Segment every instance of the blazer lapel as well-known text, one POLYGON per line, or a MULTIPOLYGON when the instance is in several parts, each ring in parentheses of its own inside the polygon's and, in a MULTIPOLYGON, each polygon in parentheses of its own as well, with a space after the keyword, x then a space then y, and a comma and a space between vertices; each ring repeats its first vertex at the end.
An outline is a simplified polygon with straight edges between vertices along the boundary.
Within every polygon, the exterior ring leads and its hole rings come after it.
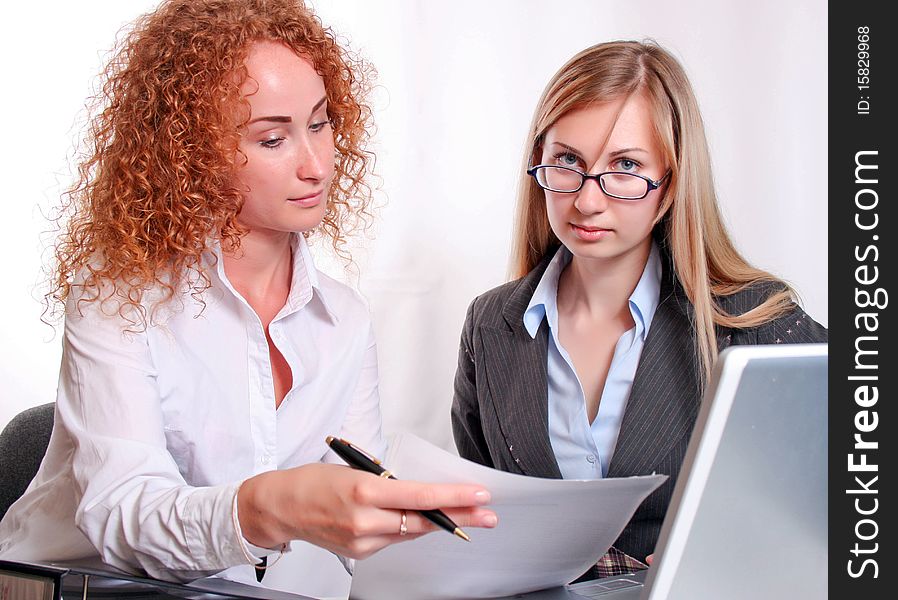
POLYGON ((680 441, 691 433, 700 405, 700 383, 693 330, 691 326, 691 307, 682 289, 675 282, 669 265, 665 264, 660 303, 656 310, 634 379, 608 475, 610 477, 650 473, 655 465, 680 441))
POLYGON ((523 323, 523 315, 549 260, 545 260, 525 277, 509 297, 502 309, 505 327, 481 327, 481 335, 487 383, 491 398, 508 451, 521 473, 535 477, 562 478, 550 443, 548 430, 547 365, 549 323, 544 319, 535 338, 531 338, 523 323))

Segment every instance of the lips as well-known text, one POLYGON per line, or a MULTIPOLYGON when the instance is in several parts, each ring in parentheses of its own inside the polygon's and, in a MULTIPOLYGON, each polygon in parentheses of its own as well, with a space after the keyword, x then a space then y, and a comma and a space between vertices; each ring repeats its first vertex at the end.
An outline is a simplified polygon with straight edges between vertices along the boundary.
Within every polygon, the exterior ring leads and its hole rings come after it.
POLYGON ((320 203, 323 196, 323 190, 319 190, 318 192, 298 198, 289 198, 287 202, 306 208, 317 206, 320 203))
POLYGON ((611 234, 613 230, 595 226, 581 225, 570 223, 571 229, 574 235, 581 240, 586 241, 597 241, 602 239, 611 234))
POLYGON ((610 229, 594 226, 581 225, 573 223, 571 223, 572 226, 579 229, 589 232, 604 231, 611 231, 610 229))

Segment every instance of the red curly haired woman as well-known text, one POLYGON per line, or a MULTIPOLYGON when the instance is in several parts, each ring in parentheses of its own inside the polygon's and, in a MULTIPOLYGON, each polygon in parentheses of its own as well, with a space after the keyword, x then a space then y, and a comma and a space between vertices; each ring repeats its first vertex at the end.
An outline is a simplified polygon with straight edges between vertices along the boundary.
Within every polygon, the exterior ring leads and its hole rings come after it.
MULTIPOLYGON (((71 217, 58 243, 54 287, 47 299, 65 308, 64 346, 54 428, 46 458, 31 486, 0 523, 0 558, 18 560, 65 560, 95 558, 120 569, 166 579, 187 580, 213 574, 252 583, 261 578, 253 567, 265 558, 270 566, 297 540, 356 559, 434 529, 412 509, 443 507, 460 526, 495 526, 496 515, 482 506, 490 494, 478 486, 389 481, 343 467, 324 442, 327 434, 341 435, 378 454, 382 451, 375 348, 366 307, 353 291, 316 270, 305 238, 320 234, 340 251, 345 235, 364 220, 371 191, 366 184, 369 111, 364 102, 369 70, 337 45, 332 35, 299 0, 170 0, 138 21, 109 65, 78 182, 67 196, 71 217)), ((290 575, 300 580, 315 576, 316 564, 291 564, 290 575)))

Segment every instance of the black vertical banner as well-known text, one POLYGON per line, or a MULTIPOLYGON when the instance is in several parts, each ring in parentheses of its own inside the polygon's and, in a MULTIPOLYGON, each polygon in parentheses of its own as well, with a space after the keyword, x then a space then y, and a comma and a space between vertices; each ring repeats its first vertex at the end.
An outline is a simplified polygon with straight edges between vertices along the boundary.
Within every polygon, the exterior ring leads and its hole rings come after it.
POLYGON ((898 110, 895 81, 898 64, 898 34, 885 12, 890 3, 858 2, 829 2, 829 167, 829 323, 830 333, 829 438, 830 442, 829 545, 829 598, 898 598, 895 515, 898 511, 896 455, 898 451, 898 430, 896 413, 898 368, 895 346, 898 341, 895 320, 898 292, 896 288, 898 220, 895 212, 898 138, 895 115, 898 110))

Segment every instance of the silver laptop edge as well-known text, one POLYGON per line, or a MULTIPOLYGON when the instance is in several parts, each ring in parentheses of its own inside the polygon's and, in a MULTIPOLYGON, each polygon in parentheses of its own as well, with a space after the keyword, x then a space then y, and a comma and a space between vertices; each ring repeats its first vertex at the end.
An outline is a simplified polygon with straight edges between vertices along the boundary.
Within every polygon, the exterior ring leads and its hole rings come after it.
POLYGON ((827 344, 803 344, 770 346, 741 346, 728 348, 721 354, 702 405, 684 461, 684 472, 676 484, 670 505, 659 536, 657 560, 649 571, 641 600, 666 600, 670 593, 709 476, 746 366, 750 361, 758 359, 828 357, 827 344))
MULTIPOLYGON (((802 402, 815 401, 819 391, 824 397, 822 411, 811 405, 815 413, 805 426, 814 430, 808 456, 796 451, 791 438, 786 441, 784 459, 797 457, 811 461, 803 472, 819 487, 820 472, 815 472, 816 462, 815 452, 819 453, 821 441, 815 426, 824 423, 822 441, 825 447, 827 344, 730 347, 721 354, 709 383, 683 463, 681 474, 674 488, 672 499, 656 545, 654 563, 645 576, 645 585, 632 585, 628 589, 605 591, 599 582, 626 584, 626 577, 595 581, 567 587, 573 598, 583 598, 572 593, 576 592, 589 598, 602 598, 602 600, 669 600, 676 584, 676 597, 704 600, 710 586, 695 579, 696 547, 690 548, 690 534, 694 533, 703 497, 715 498, 714 491, 708 496, 708 482, 713 473, 720 480, 720 468, 716 472, 713 465, 722 451, 721 446, 731 415, 742 422, 732 424, 723 459, 733 461, 733 443, 744 442, 746 435, 754 442, 758 436, 773 436, 756 440, 759 444, 772 444, 765 452, 749 453, 752 459, 757 457, 763 466, 766 452, 781 447, 785 436, 775 423, 764 422, 764 402, 759 402, 760 412, 745 405, 746 399, 757 397, 757 391, 776 386, 765 402, 769 412, 771 398, 780 399, 780 390, 788 397, 798 397, 799 403, 782 408, 785 415, 801 409, 802 402), (753 371, 753 361, 760 370, 763 360, 795 359, 797 365, 805 365, 811 368, 785 371, 781 362, 771 372, 753 371), (692 563, 691 573, 684 574, 682 561, 688 553, 692 563), (761 431, 755 431, 755 420, 748 421, 749 428, 745 427, 746 409, 752 419, 760 419, 761 431), (738 397, 748 395, 740 400, 739 415, 732 415, 738 397), (789 388, 801 385, 801 392, 790 395, 789 388), (804 378, 811 377, 809 386, 804 378)), ((819 510, 809 519, 812 539, 822 536, 825 544, 825 523, 821 525, 819 510)), ((711 510, 701 521, 707 535, 708 524, 720 522, 713 503, 703 510, 711 510)), ((772 569, 764 568, 758 578, 775 572, 789 573, 790 564, 774 564, 772 569)), ((745 502, 763 504, 763 499, 745 493, 745 502)), ((711 553, 729 553, 730 548, 712 548, 711 553)), ((825 513, 825 496, 815 503, 825 513)), ((740 473, 727 463, 731 473, 740 473)), ((703 540, 693 540, 691 545, 701 544, 703 540)), ((704 556, 705 548, 699 546, 699 553, 704 556)), ((747 469, 755 465, 748 461, 747 469)), ((742 540, 732 540, 735 545, 742 540)))

